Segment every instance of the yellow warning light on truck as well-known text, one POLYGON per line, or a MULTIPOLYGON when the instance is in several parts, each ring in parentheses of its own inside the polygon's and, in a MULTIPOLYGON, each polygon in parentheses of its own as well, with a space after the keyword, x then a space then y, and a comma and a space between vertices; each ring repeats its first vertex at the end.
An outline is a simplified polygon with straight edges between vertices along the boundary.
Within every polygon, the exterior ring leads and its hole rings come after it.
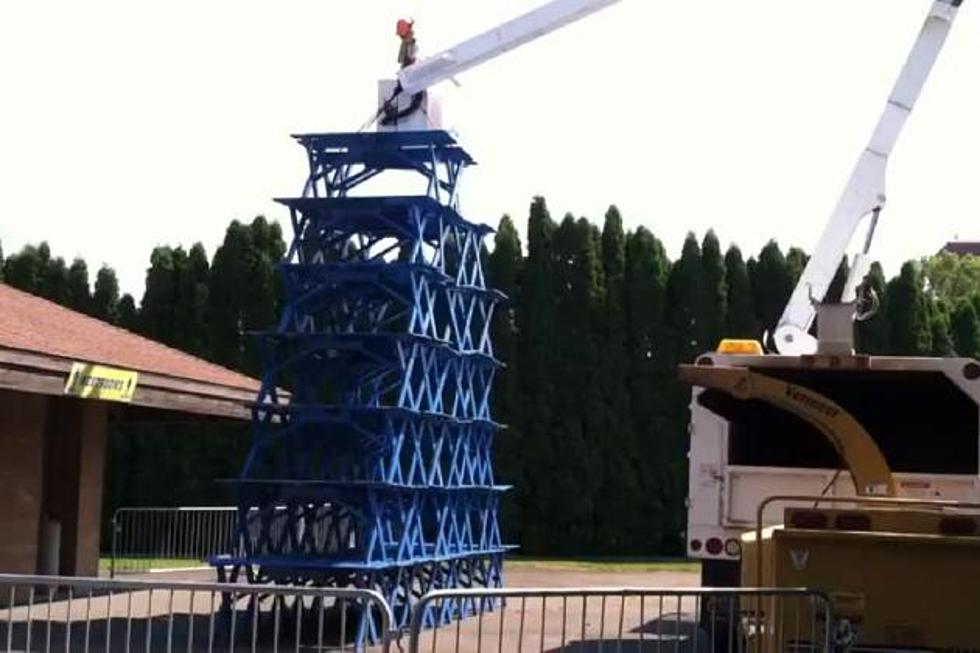
POLYGON ((744 339, 723 339, 719 344, 717 348, 717 353, 724 354, 747 355, 763 355, 763 349, 761 344, 758 340, 744 339))

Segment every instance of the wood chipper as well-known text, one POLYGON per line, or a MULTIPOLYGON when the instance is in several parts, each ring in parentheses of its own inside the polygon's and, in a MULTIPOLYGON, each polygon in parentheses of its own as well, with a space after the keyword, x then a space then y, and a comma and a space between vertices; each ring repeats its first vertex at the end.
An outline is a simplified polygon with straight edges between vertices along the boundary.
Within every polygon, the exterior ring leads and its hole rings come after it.
MULTIPOLYGON (((980 579, 980 517, 966 512, 979 504, 909 500, 869 499, 840 508, 818 498, 814 507, 784 508, 784 524, 743 535, 742 582, 769 587, 805 587, 825 592, 833 619, 834 646, 842 650, 931 650, 980 651, 980 585, 973 579, 980 579)), ((783 631, 786 619, 763 614, 758 621, 770 626, 770 632, 757 634, 765 645, 779 643, 775 650, 791 650, 804 643, 789 641, 783 631)), ((755 606, 743 600, 742 614, 755 615, 755 606)))
MULTIPOLYGON (((851 491, 842 491, 835 480, 816 493, 787 493, 776 486, 756 506, 753 531, 742 535, 739 543, 741 587, 804 588, 821 591, 827 598, 835 647, 840 650, 980 650, 980 502, 923 498, 897 480, 879 443, 900 434, 910 455, 940 446, 957 424, 950 415, 941 415, 945 393, 961 401, 973 442, 959 454, 975 466, 977 454, 977 414, 974 393, 968 392, 980 377, 980 365, 971 359, 895 359, 854 355, 833 321, 849 318, 849 311, 830 305, 818 308, 822 330, 837 336, 811 356, 702 356, 695 364, 680 366, 681 379, 695 386, 698 403, 737 424, 747 412, 774 411, 792 418, 785 431, 756 432, 756 446, 807 446, 807 438, 819 436, 840 460, 836 474, 850 479, 851 491), (941 371, 954 360, 958 363, 962 389, 950 381, 941 371), (897 425, 886 413, 904 415, 908 424, 897 425), (936 383, 946 392, 926 391, 936 383), (908 433, 907 426, 917 427, 919 433, 908 433)), ((740 606, 741 636, 767 650, 822 650, 832 643, 791 639, 785 626, 787 615, 747 597, 740 606)), ((782 605, 778 610, 803 610, 797 619, 810 620, 809 608, 782 605)))

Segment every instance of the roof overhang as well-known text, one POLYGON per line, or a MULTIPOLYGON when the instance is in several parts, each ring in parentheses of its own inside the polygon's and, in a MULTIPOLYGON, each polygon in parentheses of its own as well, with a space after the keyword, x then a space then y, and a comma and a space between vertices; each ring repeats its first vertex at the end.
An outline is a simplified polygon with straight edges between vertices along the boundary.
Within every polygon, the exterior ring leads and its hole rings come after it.
MULTIPOLYGON (((165 375, 143 370, 135 370, 139 374, 137 386, 129 405, 183 413, 243 420, 249 420, 251 416, 249 404, 255 400, 256 393, 254 389, 209 383, 196 380, 165 375)), ((21 392, 58 396, 65 395, 66 381, 75 362, 103 365, 98 361, 84 361, 30 351, 0 347, 0 388, 21 392)))

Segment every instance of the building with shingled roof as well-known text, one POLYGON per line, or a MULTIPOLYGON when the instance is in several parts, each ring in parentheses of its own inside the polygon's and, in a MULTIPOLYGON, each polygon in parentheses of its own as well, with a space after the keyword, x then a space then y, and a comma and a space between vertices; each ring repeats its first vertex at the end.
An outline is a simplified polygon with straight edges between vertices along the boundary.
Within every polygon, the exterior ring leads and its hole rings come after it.
POLYGON ((6 500, 0 503, 0 522, 6 530, 0 541, 0 572, 29 574, 98 575, 100 524, 108 422, 112 420, 186 418, 190 416, 247 421, 260 383, 251 378, 0 283, 0 487, 5 488, 6 500), (51 532, 59 533, 56 543, 51 542, 51 532))

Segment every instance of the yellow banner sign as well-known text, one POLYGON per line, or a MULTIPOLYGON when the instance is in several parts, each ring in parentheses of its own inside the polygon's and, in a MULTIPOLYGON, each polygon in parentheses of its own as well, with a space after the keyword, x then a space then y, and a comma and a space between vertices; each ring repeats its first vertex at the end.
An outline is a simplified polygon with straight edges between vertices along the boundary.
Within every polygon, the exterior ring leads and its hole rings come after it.
POLYGON ((136 389, 138 377, 138 372, 86 363, 74 362, 64 388, 65 394, 83 398, 125 402, 130 402, 136 389))

